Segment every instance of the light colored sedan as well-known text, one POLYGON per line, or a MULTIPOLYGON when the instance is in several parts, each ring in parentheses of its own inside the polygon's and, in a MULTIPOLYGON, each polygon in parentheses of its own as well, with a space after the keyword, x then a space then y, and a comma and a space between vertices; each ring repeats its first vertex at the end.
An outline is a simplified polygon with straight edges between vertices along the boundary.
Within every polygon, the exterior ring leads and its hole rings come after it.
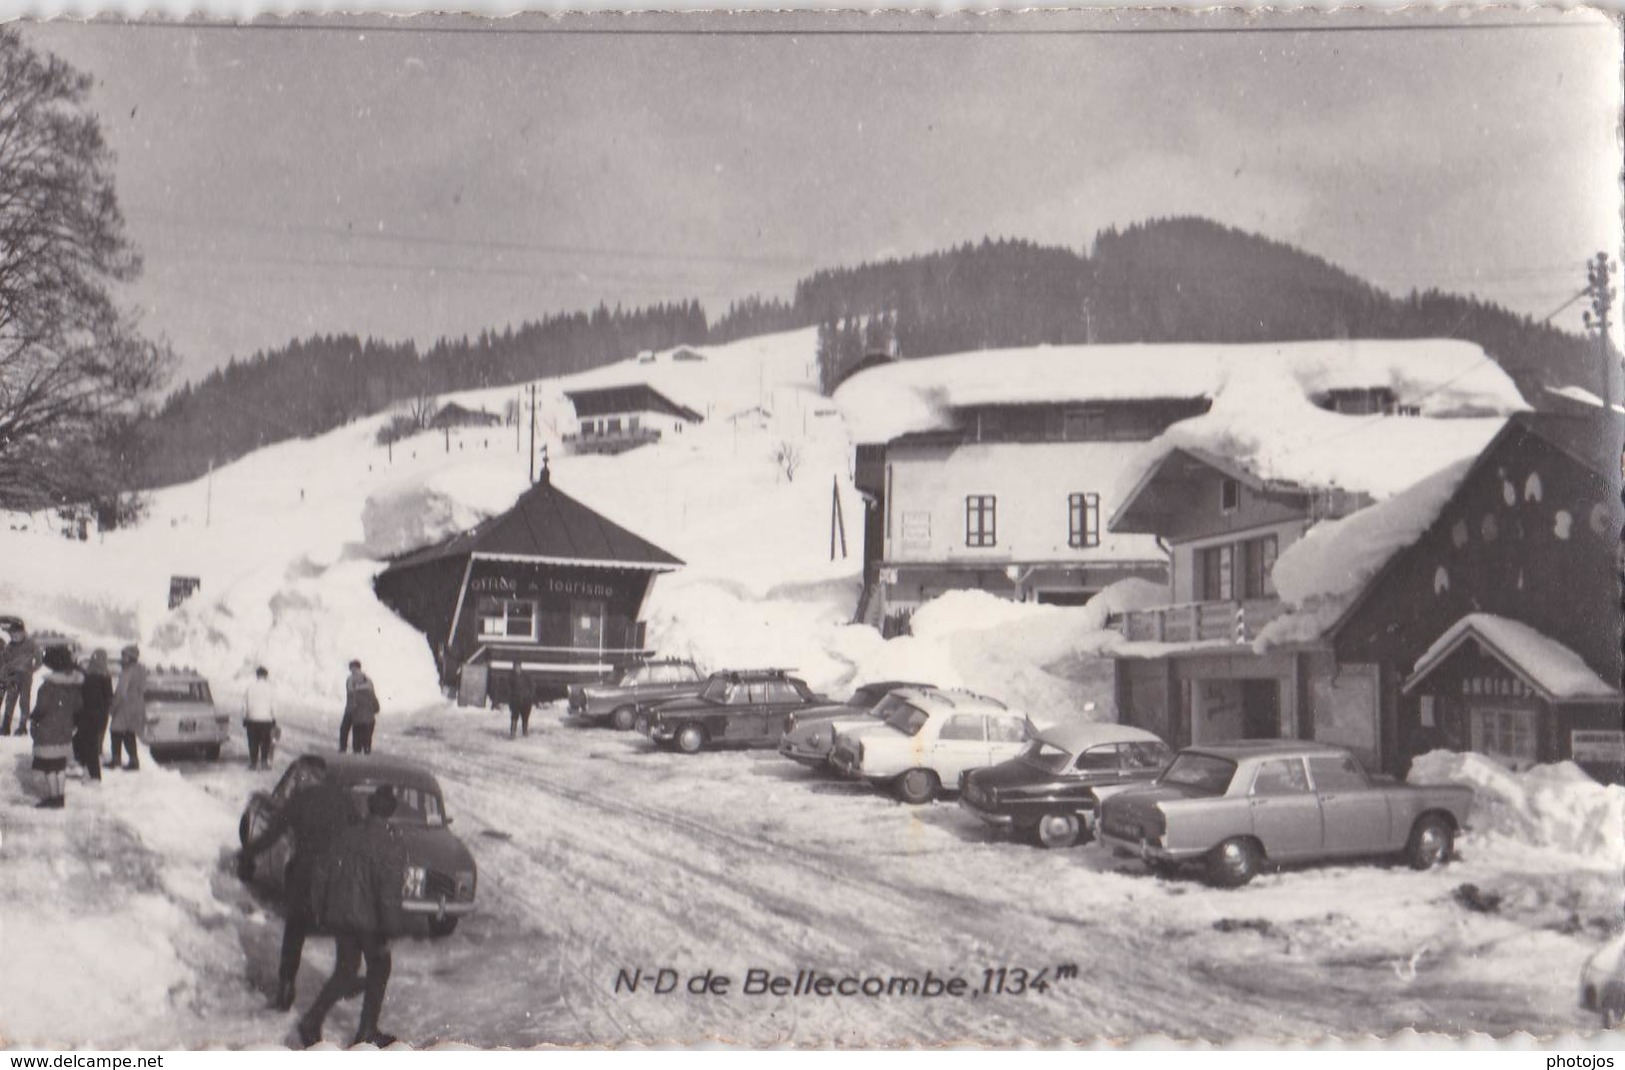
POLYGON ((936 798, 945 783, 957 786, 962 773, 1012 759, 1025 747, 1032 727, 1025 716, 995 700, 961 691, 930 689, 903 689, 892 694, 903 700, 883 723, 844 733, 837 739, 830 763, 845 776, 864 779, 878 786, 888 784, 905 803, 921 804, 936 798))
POLYGON ((844 704, 814 708, 792 715, 778 746, 779 754, 802 764, 818 768, 827 768, 830 755, 840 734, 868 725, 880 725, 904 699, 890 697, 890 692, 904 688, 924 688, 930 685, 897 681, 884 681, 860 686, 844 704))

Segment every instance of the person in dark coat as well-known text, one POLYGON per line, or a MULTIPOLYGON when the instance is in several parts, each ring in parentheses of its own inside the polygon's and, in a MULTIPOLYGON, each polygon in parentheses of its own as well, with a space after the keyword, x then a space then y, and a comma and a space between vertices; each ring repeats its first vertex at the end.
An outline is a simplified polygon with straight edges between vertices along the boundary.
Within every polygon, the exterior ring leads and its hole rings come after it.
POLYGON ((528 736, 528 727, 535 696, 534 686, 516 660, 510 684, 510 739, 514 738, 521 728, 524 735, 528 736))
POLYGON ((77 670, 71 654, 66 648, 53 646, 44 656, 44 665, 48 671, 39 691, 30 721, 33 741, 33 770, 44 774, 45 792, 36 808, 61 809, 65 807, 65 773, 72 746, 75 723, 83 703, 82 689, 85 678, 77 670))
POLYGON ((3 712, 0 716, 0 735, 11 734, 14 713, 21 704, 14 734, 19 735, 28 734, 33 693, 33 676, 42 663, 40 651, 37 643, 29 637, 21 624, 13 624, 9 633, 9 641, 0 652, 0 691, 3 695, 3 712))
POLYGON ((341 832, 313 881, 312 899, 321 922, 336 935, 335 969, 298 1026, 300 1040, 308 1047, 320 1042, 326 1015, 336 1003, 354 989, 362 960, 366 968, 362 1008, 353 1044, 371 1043, 383 1049, 397 1039, 378 1030, 379 1018, 392 967, 389 939, 405 929, 401 895, 407 857, 399 830, 390 825, 389 818, 396 810, 396 798, 389 784, 378 787, 369 799, 367 820, 341 832))
POLYGON ((380 707, 373 684, 363 671, 359 660, 352 660, 349 665, 350 673, 346 680, 346 703, 340 727, 339 748, 341 754, 350 745, 354 753, 370 753, 375 723, 380 707))
POLYGON ((98 783, 101 779, 101 757, 103 741, 108 724, 113 691, 106 650, 98 649, 93 652, 84 674, 83 701, 75 726, 73 745, 76 758, 84 768, 88 779, 98 783))
POLYGON ((278 989, 273 1005, 281 1011, 293 1007, 296 981, 306 937, 316 922, 311 895, 312 875, 319 861, 325 858, 340 833, 358 819, 355 805, 347 789, 331 781, 320 764, 307 765, 316 782, 296 791, 286 805, 276 812, 260 835, 243 844, 237 860, 238 874, 245 881, 252 879, 255 857, 285 835, 292 835, 292 853, 285 871, 285 918, 278 973, 278 989))

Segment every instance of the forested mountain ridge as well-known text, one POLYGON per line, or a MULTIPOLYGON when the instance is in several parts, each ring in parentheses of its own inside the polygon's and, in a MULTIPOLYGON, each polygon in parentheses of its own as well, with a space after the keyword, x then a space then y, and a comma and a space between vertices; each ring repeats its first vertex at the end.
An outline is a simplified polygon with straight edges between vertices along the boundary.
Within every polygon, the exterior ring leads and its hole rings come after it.
POLYGON ((521 326, 438 343, 422 354, 414 345, 330 335, 295 341, 281 349, 233 362, 172 394, 143 430, 146 486, 196 477, 207 468, 278 440, 321 432, 410 398, 565 374, 632 357, 638 351, 725 340, 820 324, 820 353, 830 385, 873 349, 885 346, 905 359, 985 348, 1096 342, 1246 342, 1347 337, 1454 337, 1476 342, 1506 369, 1532 405, 1545 404, 1544 385, 1576 385, 1601 393, 1601 361, 1597 343, 1476 299, 1430 290, 1397 298, 1298 248, 1198 218, 1183 217, 1101 231, 1087 253, 1019 240, 986 239, 931 254, 818 271, 798 282, 789 301, 751 296, 711 323, 698 301, 557 315, 521 326))

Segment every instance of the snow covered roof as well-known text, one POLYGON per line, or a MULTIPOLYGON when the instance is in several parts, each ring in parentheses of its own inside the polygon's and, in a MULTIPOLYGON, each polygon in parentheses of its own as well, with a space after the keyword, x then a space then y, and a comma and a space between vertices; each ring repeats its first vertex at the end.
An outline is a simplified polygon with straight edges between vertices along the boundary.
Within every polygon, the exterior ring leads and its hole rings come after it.
POLYGON ((388 571, 400 571, 447 558, 475 554, 663 569, 677 568, 684 563, 655 545, 612 522, 554 487, 544 468, 541 481, 526 490, 509 510, 436 544, 404 555, 390 564, 388 571))
POLYGON ((1302 404, 1313 407, 1311 399, 1334 390, 1389 389, 1399 404, 1418 407, 1424 416, 1476 413, 1507 413, 1528 407, 1509 378, 1477 345, 1454 340, 1341 340, 1256 344, 1160 344, 1086 345, 979 351, 889 363, 856 375, 837 388, 834 399, 857 442, 885 442, 907 433, 952 427, 952 411, 974 406, 1205 398, 1216 402, 1240 386, 1248 394, 1259 384, 1275 384, 1263 397, 1285 388, 1302 404))
POLYGON ((1414 672, 1404 684, 1404 691, 1409 692, 1465 644, 1471 641, 1537 690, 1547 701, 1618 700, 1621 692, 1606 683, 1571 649, 1526 624, 1492 614, 1474 613, 1463 617, 1444 632, 1417 661, 1414 672))
POLYGON ((703 417, 692 409, 676 403, 647 383, 634 383, 622 385, 580 390, 566 391, 566 396, 572 404, 578 417, 582 418, 610 414, 645 412, 659 412, 692 422, 699 422, 703 417))

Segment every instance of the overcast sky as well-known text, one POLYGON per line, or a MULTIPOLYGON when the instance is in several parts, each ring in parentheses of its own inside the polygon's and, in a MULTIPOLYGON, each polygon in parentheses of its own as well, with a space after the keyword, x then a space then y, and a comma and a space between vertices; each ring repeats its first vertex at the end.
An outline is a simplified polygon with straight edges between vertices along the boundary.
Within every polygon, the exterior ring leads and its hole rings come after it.
MULTIPOLYGON (((147 270, 129 297, 181 354, 185 376, 313 332, 348 332, 423 342, 605 302, 632 305, 699 297, 713 317, 747 293, 784 294, 806 272, 1002 234, 1085 249, 1097 229, 1157 216, 1196 213, 1296 244, 1395 292, 1430 286, 1478 294, 1540 318, 1584 286, 1584 261, 1601 248, 1619 249, 1620 36, 1603 18, 1581 14, 1518 28, 1335 32, 744 35, 573 33, 536 21, 525 32, 400 32, 331 23, 318 28, 200 29, 182 26, 32 25, 24 36, 96 75, 92 104, 117 155, 117 190, 147 270)), ((761 17, 704 26, 772 28, 761 17)), ((1139 28, 1200 26, 1183 15, 1139 28)), ((1578 329, 1580 302, 1553 321, 1578 329)))

